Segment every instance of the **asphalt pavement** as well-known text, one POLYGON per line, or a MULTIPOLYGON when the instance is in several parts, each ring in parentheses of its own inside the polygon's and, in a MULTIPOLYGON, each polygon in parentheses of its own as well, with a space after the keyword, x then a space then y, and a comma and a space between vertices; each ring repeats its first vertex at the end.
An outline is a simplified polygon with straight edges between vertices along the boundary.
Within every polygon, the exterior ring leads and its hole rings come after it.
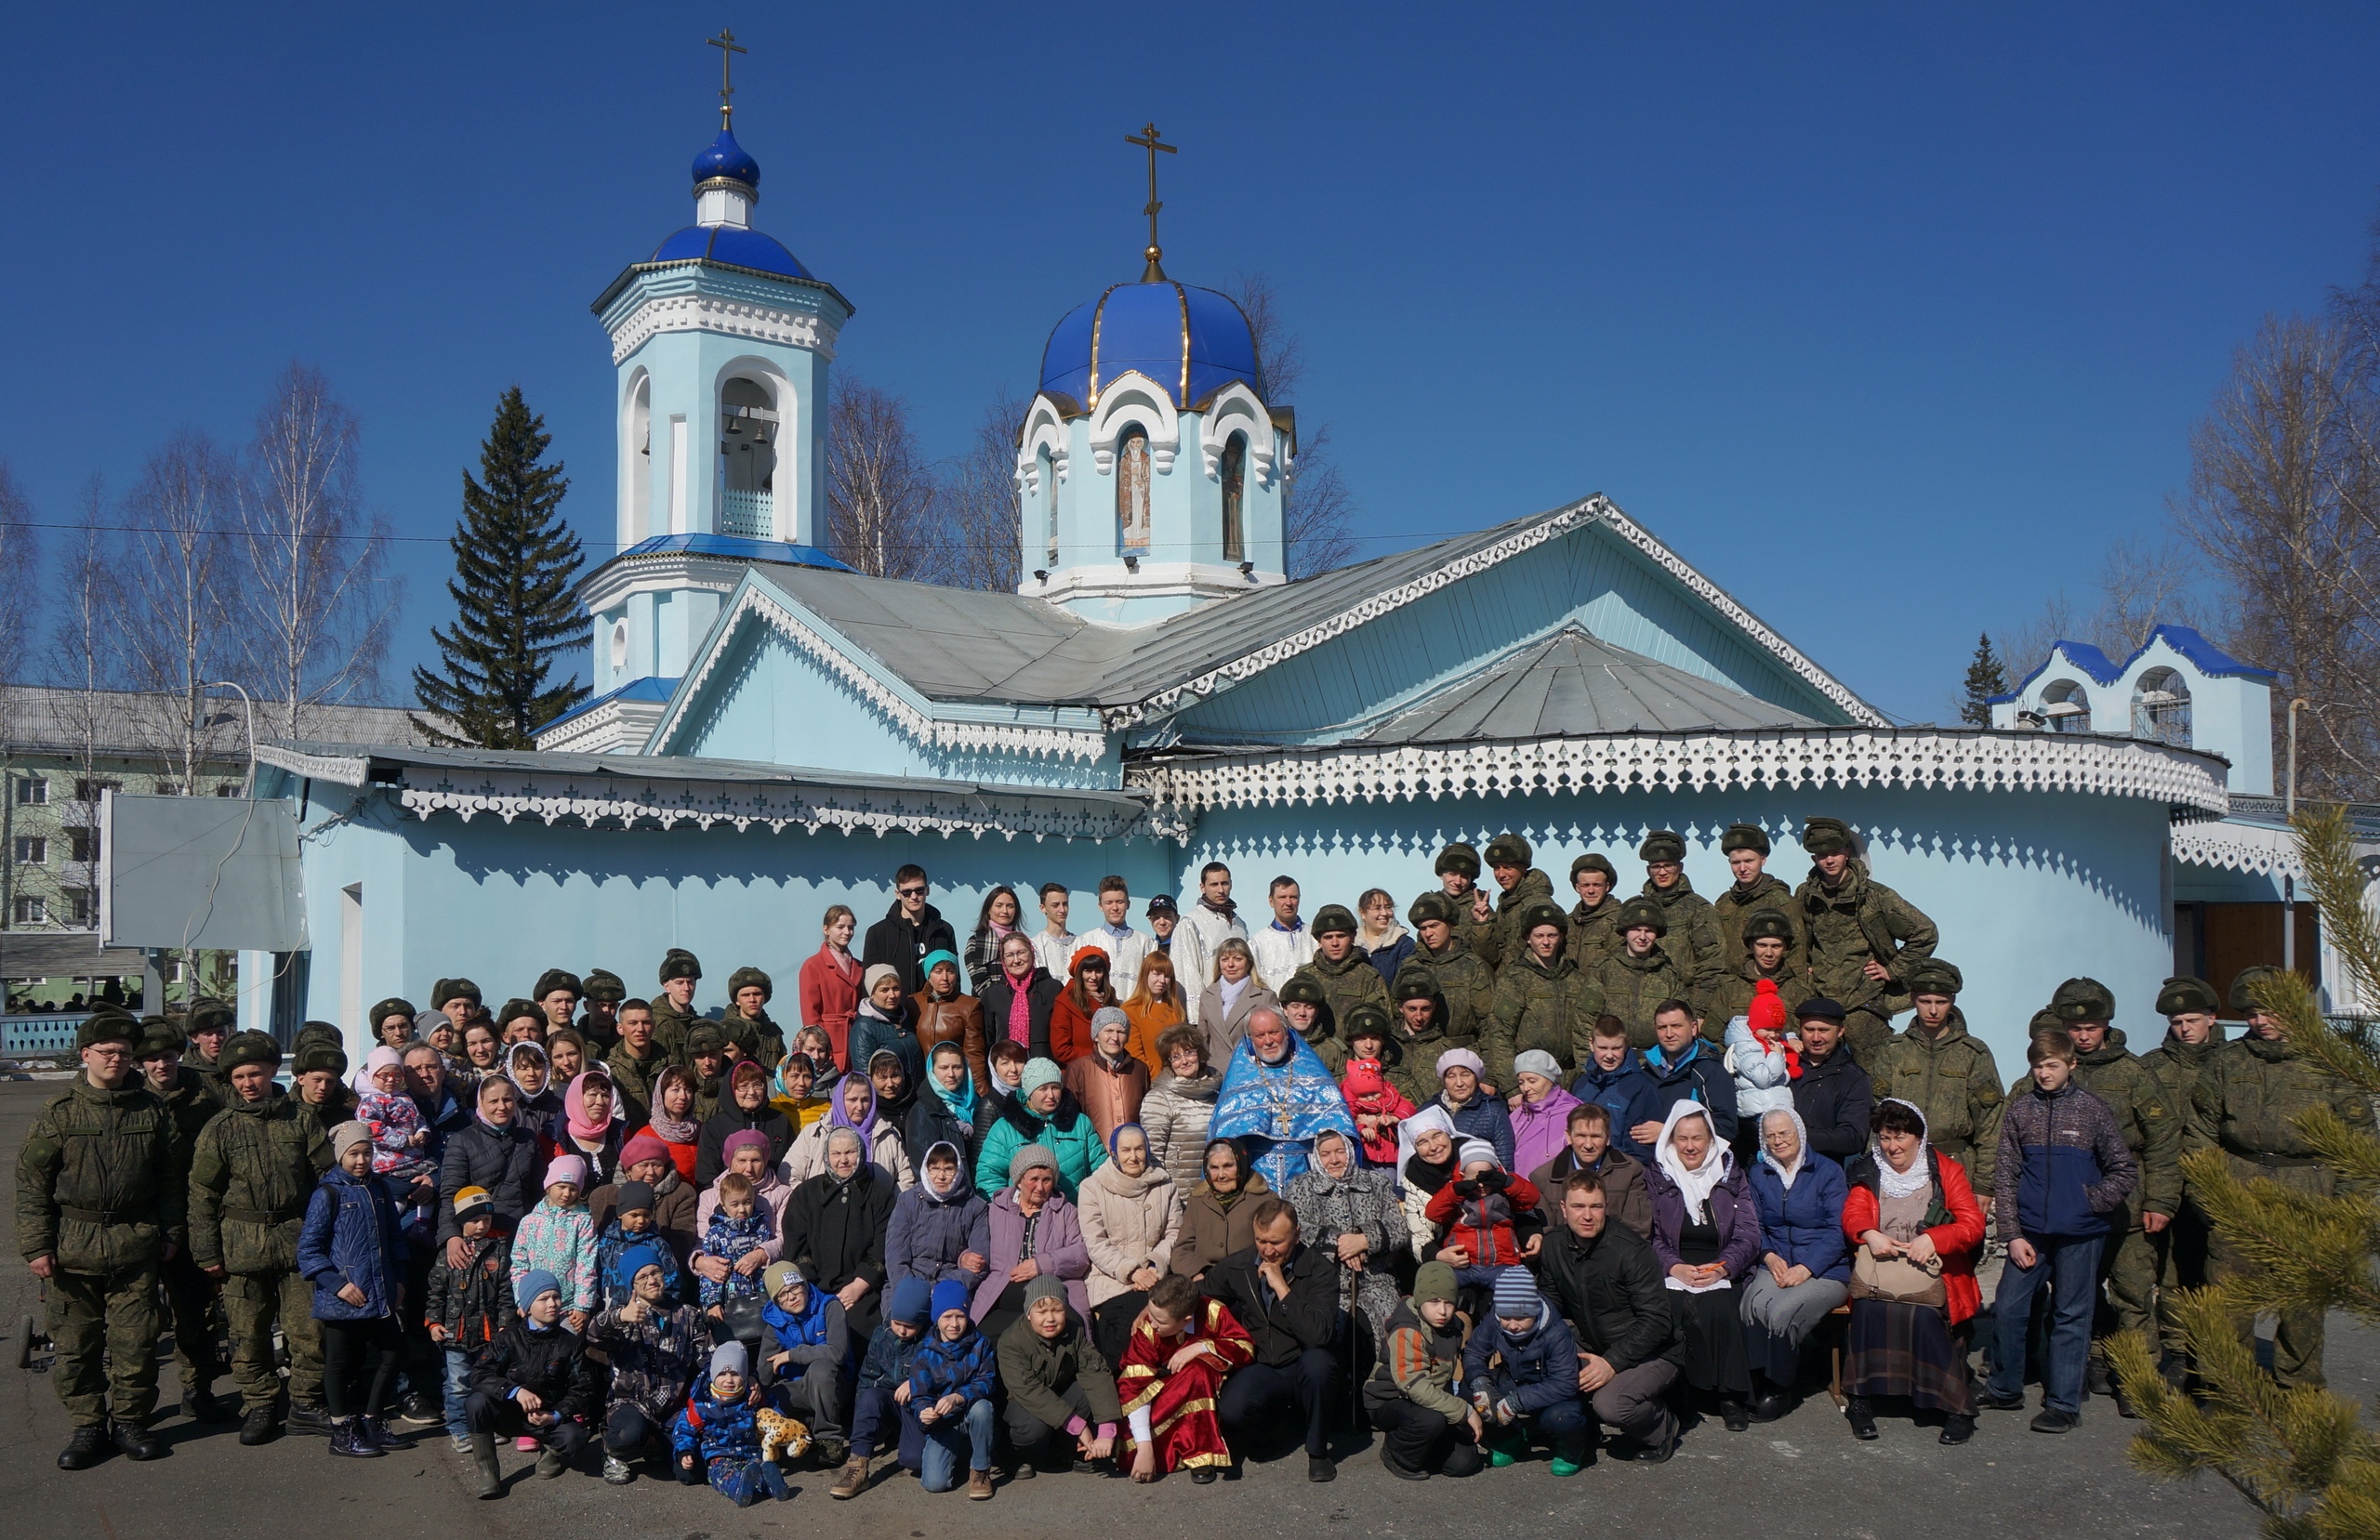
MULTIPOLYGON (((855 1501, 829 1501, 830 1472, 800 1471, 792 1501, 739 1510, 713 1493, 642 1477, 625 1489, 604 1485, 594 1462, 549 1481, 529 1474, 533 1457, 504 1450, 509 1492, 501 1502, 478 1502, 466 1489, 467 1461, 434 1432, 414 1452, 368 1461, 332 1459, 324 1439, 286 1438, 258 1450, 239 1447, 232 1425, 195 1425, 172 1408, 178 1379, 170 1363, 161 1370, 168 1458, 137 1465, 117 1457, 81 1474, 54 1467, 68 1427, 46 1375, 16 1369, 18 1319, 39 1309, 35 1282, 9 1244, 0 1255, 0 1329, 7 1333, 0 1375, 0 1531, 43 1540, 241 1536, 247 1540, 419 1540, 426 1534, 549 1540, 563 1534, 886 1537, 1139 1534, 1477 1536, 1498 1531, 1523 1540, 1578 1532, 1846 1540, 2067 1535, 2214 1540, 2255 1533, 2255 1514, 2218 1480, 2162 1482, 2133 1471, 2124 1455, 2133 1429, 2103 1399, 2087 1403, 2081 1428, 2061 1438, 2029 1433, 2026 1415, 1988 1413, 1968 1446, 1941 1447, 1933 1429, 1886 1416, 1879 1441, 1858 1443, 1822 1390, 1782 1421, 1733 1436, 1712 1420, 1692 1430, 1671 1463, 1656 1467, 1602 1460, 1569 1480, 1554 1480, 1542 1458, 1467 1480, 1410 1483, 1388 1477, 1370 1441, 1344 1446, 1336 1482, 1309 1484, 1302 1457, 1248 1464, 1239 1477, 1201 1488, 1173 1477, 1153 1486, 1071 1474, 1002 1484, 992 1502, 972 1503, 959 1492, 928 1497, 910 1476, 885 1477, 855 1501)), ((2380 1336, 2334 1317, 2328 1358, 2333 1386, 2370 1403, 2380 1371, 2380 1336)), ((0 1082, 0 1146, 10 1165, 33 1113, 55 1085, 0 1082)))

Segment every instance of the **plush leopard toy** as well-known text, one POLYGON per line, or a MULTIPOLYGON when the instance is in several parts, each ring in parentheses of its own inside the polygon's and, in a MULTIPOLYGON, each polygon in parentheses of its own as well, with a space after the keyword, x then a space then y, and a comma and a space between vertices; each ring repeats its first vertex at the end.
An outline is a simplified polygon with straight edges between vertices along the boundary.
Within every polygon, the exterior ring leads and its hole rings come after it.
POLYGON ((798 1460, 809 1451, 813 1437, 806 1424, 793 1417, 764 1408, 756 1412, 755 1420, 760 1435, 761 1459, 776 1462, 798 1460))

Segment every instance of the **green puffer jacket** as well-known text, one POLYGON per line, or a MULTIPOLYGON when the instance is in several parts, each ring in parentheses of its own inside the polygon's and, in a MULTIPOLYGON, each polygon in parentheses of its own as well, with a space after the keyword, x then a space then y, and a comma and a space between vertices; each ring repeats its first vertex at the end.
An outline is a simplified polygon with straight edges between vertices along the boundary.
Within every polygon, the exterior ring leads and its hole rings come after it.
POLYGON ((1726 948, 1712 918, 1712 904, 1693 890, 1689 881, 1682 873, 1676 884, 1666 889, 1657 888, 1648 878, 1640 895, 1660 905, 1666 916, 1666 928, 1657 945, 1670 955, 1691 988, 1686 996, 1700 1010, 1711 993, 1722 984, 1731 960, 1740 950, 1726 948))
POLYGON ((2203 1066, 2196 1083, 2188 1142, 2191 1149, 2215 1148, 2225 1153, 2232 1176, 2241 1180, 2262 1176, 2294 1192, 2371 1198, 2371 1183, 2341 1180, 2321 1162, 2294 1120, 2316 1107, 2330 1107, 2350 1129, 2369 1139, 2376 1134, 2372 1099, 2347 1082, 2299 1058, 2285 1041, 2248 1036, 2225 1045, 2203 1066))
POLYGON ((1993 1178, 2005 1099, 1992 1050, 1970 1033, 1962 1014, 1955 1006, 1938 1035, 1930 1038, 1913 1024, 1883 1046, 1870 1073, 1876 1099, 1897 1098, 1918 1107, 1924 1117, 1929 1144, 1964 1163, 1978 1191, 1989 1193, 1993 1178))
POLYGON ((1603 1006, 1602 990, 1583 976, 1567 955, 1558 955, 1549 967, 1530 952, 1503 969, 1498 980, 1494 1012, 1482 1050, 1489 1083, 1507 1095, 1515 1089, 1513 1064, 1517 1054, 1533 1049, 1550 1053, 1563 1067, 1562 1084, 1589 1058, 1593 1025, 1603 1006))
POLYGON ((126 1086, 113 1092, 96 1088, 82 1075, 48 1099, 32 1124, 19 1156, 16 1234, 26 1260, 54 1254, 60 1268, 77 1273, 103 1273, 158 1262, 165 1241, 181 1241, 187 1199, 181 1178, 186 1159, 171 1112, 136 1073, 126 1086))
POLYGON ((177 1152, 183 1164, 180 1177, 186 1180, 188 1165, 202 1131, 225 1106, 223 1085, 185 1064, 177 1066, 175 1085, 162 1095, 177 1129, 177 1152))
POLYGON ((2190 1122, 2193 1114, 2196 1086, 2202 1073, 2227 1046, 2219 1021, 2207 1043, 2194 1046, 2185 1045, 2169 1033, 2157 1048, 2139 1056, 2139 1061, 2156 1082, 2165 1106, 2183 1125, 2183 1150, 2186 1154, 2191 1147, 2190 1122))
POLYGON ((1642 958, 1632 957, 1624 948, 1599 963, 1592 979, 1602 993, 1601 1011, 1617 1017, 1627 1027, 1630 1048, 1640 1052, 1655 1045, 1654 1008, 1665 998, 1691 999, 1688 981, 1672 957, 1657 945, 1642 958))
POLYGON ((1915 964, 1932 956, 1939 940, 1937 928, 1924 913, 1853 864, 1836 888, 1827 888, 1817 868, 1793 894, 1806 928, 1810 981, 1818 994, 1837 1001, 1848 1010, 1867 1009, 1887 1018, 1910 1005, 1906 979, 1915 964), (1882 963, 1891 977, 1889 982, 1878 982, 1866 977, 1863 966, 1871 959, 1882 963))
POLYGON ((1615 924, 1623 906, 1621 901, 1608 892, 1602 902, 1591 911, 1581 899, 1568 910, 1569 928, 1564 954, 1584 973, 1592 975, 1600 963, 1623 948, 1624 943, 1615 924))
POLYGON ((314 1118, 305 1115, 293 1097, 276 1094, 257 1104, 238 1102, 209 1123, 199 1138, 190 1166, 188 1203, 192 1258, 202 1267, 220 1266, 240 1274, 273 1274, 295 1267, 297 1245, 308 1203, 321 1175, 334 1163, 329 1142, 314 1118))
POLYGON ((1553 902, 1554 888, 1550 878, 1542 870, 1528 868, 1512 890, 1496 894, 1495 914, 1490 933, 1492 944, 1485 947, 1474 942, 1474 950, 1498 970, 1515 962, 1526 949, 1524 939, 1517 934, 1519 915, 1530 904, 1540 902, 1553 902))
MULTIPOLYGON (((1418 946, 1410 960, 1427 965, 1435 978, 1443 1007, 1440 1023, 1443 1039, 1431 1053, 1455 1046, 1474 1047, 1484 1034, 1493 1012, 1496 980, 1495 971, 1472 951, 1461 934, 1451 936, 1446 948, 1435 953, 1418 946)), ((1397 1013, 1394 1001, 1389 1007, 1393 1020, 1397 1013)))

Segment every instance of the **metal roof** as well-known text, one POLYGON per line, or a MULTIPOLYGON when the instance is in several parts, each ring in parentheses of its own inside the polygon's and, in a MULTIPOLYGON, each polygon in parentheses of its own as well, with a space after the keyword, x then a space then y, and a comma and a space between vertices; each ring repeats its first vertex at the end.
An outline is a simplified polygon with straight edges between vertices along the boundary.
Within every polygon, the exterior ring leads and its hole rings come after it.
MULTIPOLYGON (((162 744, 177 740, 169 726, 185 705, 179 695, 118 691, 87 691, 54 687, 10 685, 0 688, 0 742, 8 751, 73 755, 83 752, 87 730, 94 754, 110 758, 159 758, 162 744)), ((320 704, 301 707, 301 722, 315 732, 358 741, 406 744, 421 741, 407 707, 320 704)), ((212 722, 202 740, 201 753, 211 766, 244 758, 245 714, 236 695, 209 695, 212 722)), ((256 721, 260 734, 270 732, 281 708, 280 703, 260 699, 256 702, 256 721)))

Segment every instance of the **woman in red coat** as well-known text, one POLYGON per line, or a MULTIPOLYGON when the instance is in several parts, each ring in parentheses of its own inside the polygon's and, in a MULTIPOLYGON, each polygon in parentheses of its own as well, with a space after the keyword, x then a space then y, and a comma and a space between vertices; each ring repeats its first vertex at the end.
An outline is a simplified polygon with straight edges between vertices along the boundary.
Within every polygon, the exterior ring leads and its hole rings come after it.
POLYGON ((1858 1250, 1844 1365, 1844 1414, 1856 1437, 1871 1441, 1878 1437, 1871 1397, 1898 1396, 1947 1415, 1939 1441, 1957 1445, 1971 1439, 1976 1426, 1976 1392, 1966 1362, 1970 1323, 1981 1301, 1975 1271, 1985 1236, 1985 1220, 1962 1164, 1927 1148, 1923 1112, 1908 1101, 1888 1098, 1877 1101, 1871 1152, 1851 1161, 1842 1227, 1858 1250), (1885 1260, 1906 1262, 1893 1294, 1881 1294, 1866 1276, 1885 1260))
MULTIPOLYGON (((836 1073, 847 1065, 849 1025, 858 1007, 863 968, 848 949, 856 928, 854 913, 846 905, 835 904, 826 911, 823 922, 823 942, 820 950, 800 967, 798 981, 801 1025, 825 1030, 834 1048, 836 1073)), ((820 1076, 825 1079, 829 1072, 821 1066, 820 1076)))
POLYGON ((1110 961, 1107 954, 1095 946, 1078 948, 1069 959, 1070 980, 1054 1003, 1050 1015, 1049 1038, 1050 1057, 1063 1067, 1091 1055, 1095 1046, 1091 1019, 1103 1007, 1118 1004, 1109 978, 1110 961))

